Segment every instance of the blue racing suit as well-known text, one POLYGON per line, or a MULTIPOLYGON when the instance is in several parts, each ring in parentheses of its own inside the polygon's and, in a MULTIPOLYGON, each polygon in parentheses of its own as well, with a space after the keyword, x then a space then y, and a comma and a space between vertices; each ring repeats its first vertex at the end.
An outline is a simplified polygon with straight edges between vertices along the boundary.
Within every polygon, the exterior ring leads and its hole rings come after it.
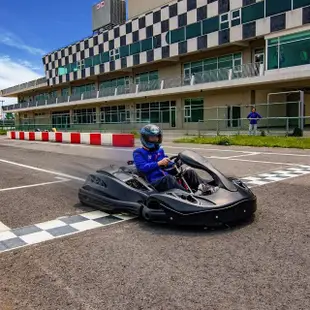
MULTIPOLYGON (((161 147, 159 150, 155 151, 150 151, 143 148, 139 148, 133 151, 133 158, 135 165, 138 170, 139 171, 145 175, 149 183, 152 183, 157 180, 167 175, 168 175, 168 173, 162 170, 162 168, 158 166, 158 162, 166 157, 167 157, 163 149, 161 147)), ((173 166, 172 162, 168 164, 167 168, 169 168, 173 166)))

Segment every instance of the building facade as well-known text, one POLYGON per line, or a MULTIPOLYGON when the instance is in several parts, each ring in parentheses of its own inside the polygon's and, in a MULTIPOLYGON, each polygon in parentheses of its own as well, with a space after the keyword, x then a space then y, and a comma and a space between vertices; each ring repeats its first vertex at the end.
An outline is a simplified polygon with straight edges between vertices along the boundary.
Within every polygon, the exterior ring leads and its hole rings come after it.
POLYGON ((132 124, 159 123, 166 129, 196 128, 200 122, 210 129, 237 127, 253 106, 257 106, 260 113, 267 121, 266 126, 282 126, 284 117, 296 117, 294 125, 310 125, 310 120, 299 121, 297 117, 310 115, 310 98, 308 84, 310 73, 310 0, 181 0, 168 2, 163 0, 162 7, 146 6, 139 7, 138 0, 129 0, 130 18, 126 23, 54 51, 43 57, 45 76, 40 79, 2 90, 0 96, 7 97, 19 97, 15 105, 5 107, 6 112, 14 112, 19 126, 52 127, 77 129, 82 126, 92 129, 132 128, 132 124))

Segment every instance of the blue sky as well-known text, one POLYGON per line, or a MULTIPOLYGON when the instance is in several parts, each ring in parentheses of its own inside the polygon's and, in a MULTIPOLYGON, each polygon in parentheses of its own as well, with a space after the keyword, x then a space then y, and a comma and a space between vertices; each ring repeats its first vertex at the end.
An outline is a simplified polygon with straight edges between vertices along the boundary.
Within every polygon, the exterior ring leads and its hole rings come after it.
POLYGON ((67 1, 65 0, 55 0, 51 1, 33 0, 22 1, 18 0, 0 0, 0 89, 21 83, 44 75, 42 60, 44 54, 79 40, 92 34, 92 6, 100 1, 84 0, 67 1))

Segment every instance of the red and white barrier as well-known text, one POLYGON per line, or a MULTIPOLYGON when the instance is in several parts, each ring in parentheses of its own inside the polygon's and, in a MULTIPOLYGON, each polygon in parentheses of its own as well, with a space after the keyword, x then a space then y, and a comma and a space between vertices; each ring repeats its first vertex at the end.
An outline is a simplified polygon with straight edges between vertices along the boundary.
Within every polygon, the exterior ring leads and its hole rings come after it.
POLYGON ((81 144, 98 145, 120 147, 134 147, 135 143, 135 139, 133 134, 125 134, 103 133, 90 133, 68 132, 34 132, 12 131, 8 131, 7 135, 9 139, 22 140, 35 141, 56 142, 60 143, 81 144))

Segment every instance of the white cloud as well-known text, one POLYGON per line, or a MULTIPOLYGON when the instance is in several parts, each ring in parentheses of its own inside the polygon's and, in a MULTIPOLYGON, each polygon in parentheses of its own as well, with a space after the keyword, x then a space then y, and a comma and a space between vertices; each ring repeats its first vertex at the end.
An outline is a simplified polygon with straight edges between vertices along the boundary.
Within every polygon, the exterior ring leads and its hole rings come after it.
MULTIPOLYGON (((10 87, 39 78, 43 76, 28 67, 32 65, 26 61, 23 65, 21 61, 14 61, 8 56, 0 56, 0 90, 10 87), (28 63, 28 66, 24 65, 28 63)), ((5 100, 4 105, 17 103, 17 98, 6 98, 0 97, 0 100, 5 100)))
POLYGON ((8 46, 16 48, 22 50, 26 51, 31 54, 36 55, 40 55, 42 56, 47 53, 43 50, 42 49, 30 46, 24 43, 19 37, 12 33, 4 30, 2 29, 0 29, 0 43, 4 44, 8 46))

